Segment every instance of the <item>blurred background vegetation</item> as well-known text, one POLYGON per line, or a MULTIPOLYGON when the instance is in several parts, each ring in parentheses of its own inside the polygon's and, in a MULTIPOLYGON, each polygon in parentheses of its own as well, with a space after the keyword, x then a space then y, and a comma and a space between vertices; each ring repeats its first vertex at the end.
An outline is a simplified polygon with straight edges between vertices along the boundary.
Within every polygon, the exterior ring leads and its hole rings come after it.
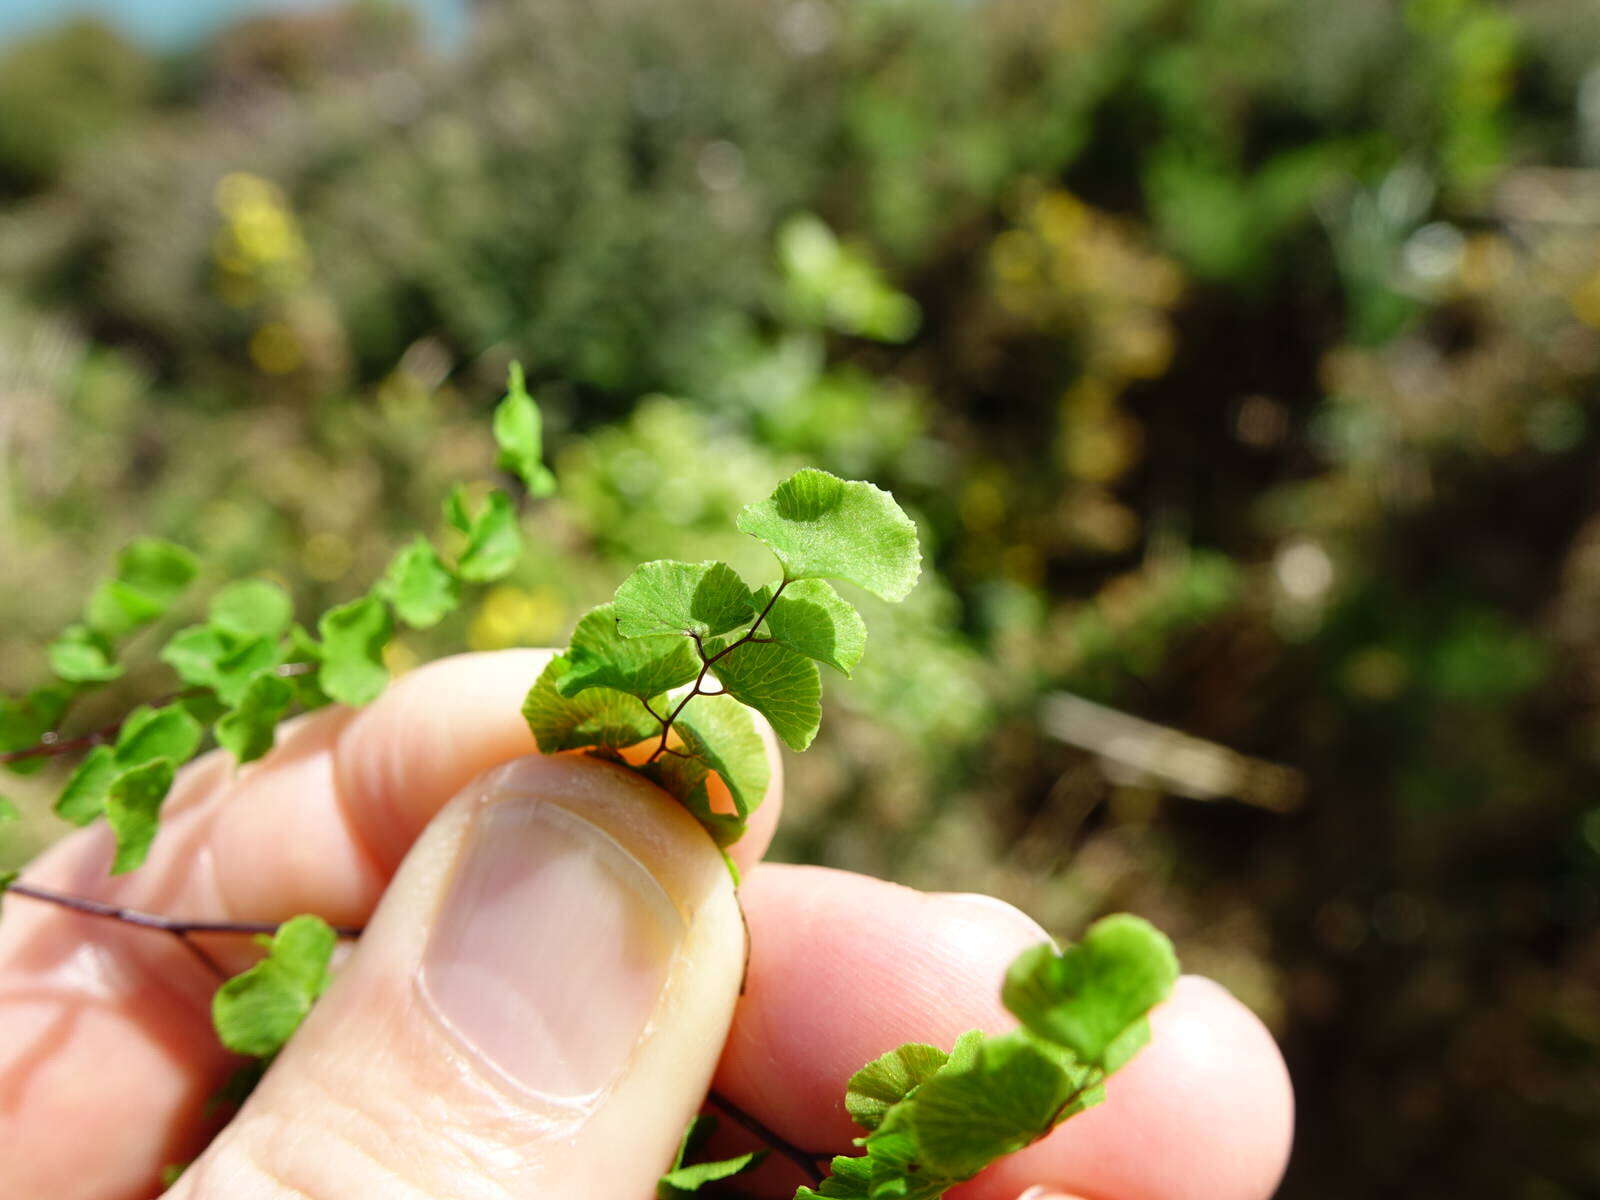
MULTIPOLYGON (((1173 932, 1189 968, 1215 975, 1262 1014, 1284 1043, 1302 1110, 1286 1197, 1425 1196, 1540 1200, 1600 1196, 1600 8, 1588 0, 817 0, 477 0, 454 35, 393 3, 308 6, 153 44, 94 17, 36 23, 0 45, 0 683, 14 694, 43 677, 42 650, 127 538, 160 533, 198 549, 215 581, 261 571, 293 587, 307 615, 364 590, 403 535, 436 525, 443 489, 491 468, 486 417, 514 356, 539 385, 562 494, 530 519, 531 559, 462 618, 398 646, 394 669, 455 649, 554 643, 643 558, 724 556, 754 574, 767 566, 729 519, 799 464, 890 486, 920 521, 933 567, 905 607, 871 606, 868 660, 838 687, 816 752, 790 762, 789 819, 775 854, 1011 899, 1066 936, 1102 910, 1137 909, 1173 932)), ((164 686, 154 665, 103 698, 109 710, 164 686)), ((3 848, 16 861, 53 834, 39 819, 3 848)), ((6 784, 38 806, 49 779, 6 784)))

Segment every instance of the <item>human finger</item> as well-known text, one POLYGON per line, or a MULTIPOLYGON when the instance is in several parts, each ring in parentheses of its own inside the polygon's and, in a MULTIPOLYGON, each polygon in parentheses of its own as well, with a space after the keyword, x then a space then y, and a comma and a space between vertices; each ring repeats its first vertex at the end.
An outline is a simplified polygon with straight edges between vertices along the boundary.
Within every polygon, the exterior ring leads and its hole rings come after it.
MULTIPOLYGON (((860 1134, 841 1103, 848 1078, 860 1065, 907 1040, 949 1046, 968 1028, 997 1032, 1016 1024, 999 1002, 1000 981, 1014 955, 1045 937, 1037 925, 1008 904, 982 897, 929 894, 836 870, 764 864, 750 873, 741 895, 751 930, 752 951, 747 984, 717 1076, 717 1087, 788 1140, 812 1152, 853 1153, 851 1139, 860 1134)), ((1152 1017, 1153 1041, 1108 1083, 1106 1104, 1066 1123, 1036 1147, 1005 1161, 955 1194, 965 1200, 1012 1200, 1029 1186, 1044 1185, 1105 1200, 1258 1200, 1271 1194, 1284 1167, 1292 1121, 1292 1098, 1280 1057, 1269 1035, 1243 1006, 1214 984, 1186 977, 1152 1017)))

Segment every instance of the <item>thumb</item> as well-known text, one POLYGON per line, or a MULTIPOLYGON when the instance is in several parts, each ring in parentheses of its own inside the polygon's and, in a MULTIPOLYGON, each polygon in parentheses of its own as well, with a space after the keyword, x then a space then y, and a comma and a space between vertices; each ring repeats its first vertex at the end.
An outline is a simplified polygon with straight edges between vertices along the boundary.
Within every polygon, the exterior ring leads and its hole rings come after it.
POLYGON ((709 838, 681 806, 625 768, 585 757, 524 758, 480 777, 434 819, 402 865, 351 959, 236 1118, 168 1194, 169 1200, 340 1200, 504 1197, 646 1200, 705 1094, 731 1019, 744 963, 744 931, 728 872, 709 838))

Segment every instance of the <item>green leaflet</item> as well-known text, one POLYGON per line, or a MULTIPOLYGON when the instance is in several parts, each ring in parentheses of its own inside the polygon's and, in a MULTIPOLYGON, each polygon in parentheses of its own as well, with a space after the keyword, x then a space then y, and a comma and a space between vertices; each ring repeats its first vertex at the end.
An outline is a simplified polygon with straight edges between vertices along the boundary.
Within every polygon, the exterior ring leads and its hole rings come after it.
POLYGON ((1062 1117, 1078 1110, 1073 1102, 1098 1075, 1078 1066, 1067 1053, 1021 1031, 990 1037, 974 1030, 963 1036, 948 1059, 934 1048, 908 1045, 868 1065, 857 1077, 870 1076, 869 1086, 883 1094, 856 1101, 874 1124, 861 1143, 867 1152, 856 1159, 834 1159, 833 1174, 817 1194, 827 1196, 895 1197, 899 1200, 933 1200, 1004 1155, 1015 1152, 1046 1134, 1062 1117), (900 1099, 890 1098, 904 1086, 900 1099), (895 1060, 906 1053, 910 1062, 895 1060))
POLYGON ((289 681, 271 672, 255 676, 237 704, 217 721, 214 730, 218 744, 229 751, 241 765, 261 757, 274 746, 277 724, 294 698, 296 690, 289 681))
POLYGON ((868 1173, 871 1181, 870 1195, 878 1200, 936 1200, 959 1180, 928 1170, 918 1161, 919 1147, 909 1127, 912 1105, 903 1105, 889 1111, 876 1131, 865 1139, 868 1173))
POLYGON ((616 591, 614 605, 618 629, 627 638, 666 634, 692 634, 703 638, 720 635, 753 621, 756 611, 750 589, 732 568, 721 562, 690 563, 667 560, 648 562, 636 568, 616 591))
POLYGON ((48 645, 46 652, 52 672, 61 680, 72 683, 102 683, 118 678, 124 671, 115 661, 110 640, 81 623, 70 626, 54 641, 48 645))
POLYGON ((14 801, 4 796, 0 796, 0 823, 4 823, 19 820, 21 814, 14 801))
POLYGON ((213 597, 208 607, 209 625, 225 634, 244 641, 262 638, 277 638, 287 630, 293 618, 293 603, 288 594, 278 585, 262 580, 248 580, 226 586, 213 597))
POLYGON ((682 1138, 672 1164, 673 1168, 681 1167, 691 1157, 699 1153, 720 1125, 719 1117, 709 1114, 699 1114, 691 1119, 682 1138))
POLYGON ((278 666, 282 660, 282 649, 278 638, 271 636, 250 636, 232 633, 212 625, 188 626, 175 633, 160 652, 160 658, 169 665, 186 684, 213 689, 225 705, 235 705, 256 676, 278 666))
POLYGON ((788 286, 786 291, 802 318, 853 335, 888 342, 903 342, 915 332, 921 316, 916 301, 890 286, 867 254, 858 248, 842 245, 829 227, 813 214, 799 214, 786 221, 777 231, 777 248, 788 286))
POLYGON ((520 362, 510 363, 506 396, 496 408, 493 419, 493 432, 498 448, 497 466, 519 477, 531 498, 540 498, 552 494, 556 487, 555 477, 542 463, 542 420, 538 407, 526 390, 524 374, 520 362))
POLYGON ((823 1180, 818 1191, 805 1186, 797 1190, 795 1200, 816 1200, 820 1197, 836 1200, 870 1200, 871 1168, 870 1159, 863 1157, 835 1156, 831 1162, 829 1176, 823 1180))
POLYGON ((105 814, 116 840, 116 849, 110 873, 117 876, 134 870, 144 862, 159 826, 159 811, 172 783, 175 771, 174 763, 168 758, 156 758, 118 774, 111 782, 105 804, 105 814))
POLYGON ((85 623, 94 631, 109 639, 121 638, 159 619, 167 610, 168 606, 117 579, 110 579, 99 582, 84 608, 85 623))
POLYGON ((456 609, 460 602, 460 588, 457 579, 444 563, 428 539, 420 536, 396 553, 378 587, 378 591, 390 604, 399 618, 413 628, 429 628, 456 609))
MULTIPOLYGON (((54 729, 77 691, 76 685, 58 684, 37 688, 20 698, 0 697, 0 753, 26 749, 38 744, 43 736, 54 729)), ((17 774, 28 774, 39 770, 48 759, 42 756, 9 763, 7 768, 17 774)))
POLYGON ((866 482, 842 480, 824 471, 807 468, 786 479, 767 500, 744 507, 736 519, 737 528, 768 544, 783 565, 786 579, 831 578, 851 581, 885 600, 899 601, 909 594, 919 575, 921 558, 916 528, 890 494, 866 482))
POLYGON ((635 769, 681 803, 709 832, 718 846, 728 846, 742 834, 744 823, 738 816, 713 812, 707 785, 710 768, 701 758, 682 753, 665 753, 635 769))
POLYGON ((677 1168, 663 1175, 659 1181, 657 1195, 664 1200, 673 1200, 699 1191, 706 1184, 731 1178, 752 1170, 764 1160, 768 1151, 762 1150, 719 1161, 705 1162, 677 1168))
POLYGON ((157 539, 140 539, 129 544, 119 554, 115 574, 98 585, 85 607, 85 619, 90 628, 109 639, 120 638, 162 617, 195 577, 198 568, 194 556, 182 547, 157 539))
POLYGON ((297 623, 291 627, 288 637, 288 653, 292 660, 312 669, 289 675, 290 681, 294 687, 296 701, 302 708, 310 710, 325 706, 333 700, 323 689, 318 678, 323 657, 322 647, 310 633, 297 623))
POLYGON ((1002 995, 1004 1003, 1033 1033, 1070 1049, 1082 1060, 1112 1071, 1125 1062, 1147 1037, 1143 1024, 1145 1013, 1167 995, 1179 972, 1171 942, 1147 922, 1127 913, 1096 921, 1080 941, 1058 954, 1047 944, 1027 950, 1009 967, 1002 995))
POLYGON ((55 814, 76 825, 87 825, 105 812, 114 784, 128 772, 158 761, 166 761, 174 771, 193 756, 203 738, 203 729, 183 705, 175 703, 158 708, 139 707, 123 722, 115 745, 97 745, 80 761, 54 805, 55 814))
POLYGON ((770 780, 770 767, 765 746, 748 710, 731 697, 700 696, 686 706, 674 726, 683 739, 685 750, 699 758, 718 774, 728 788, 741 824, 764 799, 770 780))
POLYGON ((98 818, 103 811, 111 783, 118 773, 113 748, 105 744, 93 748, 78 764, 55 802, 54 809, 57 816, 76 825, 86 825, 98 818))
POLYGON ((144 706, 134 710, 122 724, 115 747, 115 757, 118 767, 127 770, 157 759, 168 759, 176 767, 188 761, 198 749, 204 733, 199 724, 187 710, 176 704, 155 708, 144 706))
POLYGON ((867 633, 864 620, 854 606, 845 601, 830 584, 820 579, 804 579, 788 583, 774 601, 772 587, 763 588, 755 597, 757 609, 767 611, 762 630, 781 644, 805 656, 826 664, 848 676, 860 660, 864 651, 867 633))
MULTIPOLYGON (((551 660, 527 695, 522 711, 541 753, 554 753, 564 750, 598 747, 615 751, 659 735, 660 723, 648 713, 639 698, 604 687, 593 687, 571 697, 562 694, 558 686, 571 667, 564 655, 551 660)), ((652 705, 658 713, 666 711, 666 697, 656 697, 652 705)))
POLYGON ((973 1031, 960 1038, 948 1057, 934 1047, 908 1043, 868 1064, 850 1079, 846 1108, 868 1131, 861 1157, 834 1159, 831 1176, 816 1190, 800 1188, 796 1198, 836 1197, 860 1200, 933 1200, 1003 1156, 1026 1147, 1065 1120, 1104 1100, 1104 1078, 1129 1058, 1146 1028, 1146 1012, 1166 995, 1178 971, 1168 941, 1140 919, 1124 915, 1097 922, 1079 944, 1060 956, 1048 945, 1029 950, 1012 962, 1002 999, 1027 1025, 996 1037, 973 1031), (1097 1050, 1098 1062, 1083 1054, 1072 1042, 1097 1050))
POLYGON ((596 607, 579 620, 565 657, 571 666, 558 683, 561 693, 570 698, 591 687, 605 687, 643 698, 653 697, 694 680, 702 667, 691 642, 681 636, 623 637, 619 632, 613 603, 596 607))
POLYGON ((705 827, 719 846, 728 846, 742 838, 750 813, 761 803, 770 780, 770 768, 764 744, 748 709, 729 696, 698 696, 686 705, 673 726, 683 740, 679 752, 665 754, 640 770, 685 805, 705 827), (724 781, 736 808, 733 814, 713 811, 707 785, 707 774, 713 770, 724 781))
POLYGON ((718 1126, 718 1118, 701 1114, 691 1121, 680 1144, 671 1169, 658 1180, 656 1192, 657 1200, 679 1200, 698 1191, 707 1184, 734 1177, 752 1170, 764 1160, 768 1152, 763 1150, 724 1160, 686 1165, 686 1159, 697 1153, 718 1126))
POLYGON ((875 1130, 890 1107, 902 1100, 948 1061, 950 1056, 944 1051, 931 1045, 907 1043, 881 1056, 855 1073, 848 1082, 845 1100, 846 1110, 856 1123, 869 1130, 875 1130))
POLYGON ((1085 1082, 1082 1071, 1070 1070, 1059 1057, 1026 1033, 1012 1033, 986 1038, 977 1050, 975 1061, 965 1068, 938 1073, 921 1086, 908 1110, 907 1129, 915 1145, 916 1162, 927 1172, 955 1180, 967 1179, 996 1159, 1022 1148, 1051 1130, 1057 1114, 1085 1082))
POLYGON ((975 1030, 962 1035, 948 1055, 937 1047, 907 1043, 871 1062, 854 1075, 847 1086, 846 1106, 852 1117, 872 1132, 858 1143, 866 1147, 866 1154, 857 1158, 836 1157, 832 1162, 832 1173, 815 1195, 846 1197, 896 1197, 905 1200, 933 1200, 959 1180, 929 1172, 919 1161, 919 1149, 910 1125, 914 1098, 928 1081, 942 1074, 969 1070, 976 1060, 985 1035, 975 1030))
POLYGON ((322 689, 336 702, 354 706, 365 705, 381 693, 388 682, 388 672, 381 655, 392 633, 392 622, 386 606, 377 596, 368 595, 326 612, 318 622, 322 642, 318 681, 322 689))
POLYGON ((445 501, 445 514, 448 521, 468 539, 457 563, 456 572, 461 579, 471 582, 490 582, 504 577, 513 569, 522 551, 522 542, 514 504, 505 492, 496 490, 489 493, 482 508, 474 515, 467 511, 464 488, 457 484, 445 501))
POLYGON ((820 678, 814 662, 777 643, 750 642, 733 649, 715 661, 712 670, 731 696, 762 713, 782 740, 793 750, 802 751, 810 745, 820 725, 820 678))
POLYGON ((317 916, 301 915, 284 922, 271 939, 262 939, 268 947, 267 956, 251 968, 221 985, 213 999, 213 1022, 223 1045, 236 1053, 265 1058, 276 1053, 291 1036, 327 985, 329 964, 337 939, 331 927, 317 916))

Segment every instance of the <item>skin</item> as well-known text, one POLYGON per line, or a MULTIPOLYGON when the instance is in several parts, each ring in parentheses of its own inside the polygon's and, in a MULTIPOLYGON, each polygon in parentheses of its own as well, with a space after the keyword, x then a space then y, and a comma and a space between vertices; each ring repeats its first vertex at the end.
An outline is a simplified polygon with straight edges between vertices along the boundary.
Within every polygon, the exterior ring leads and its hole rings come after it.
MULTIPOLYGON (((72 834, 25 872, 37 884, 194 919, 275 920, 312 910, 339 924, 372 924, 331 989, 250 1102, 170 1194, 180 1200, 331 1200, 336 1197, 644 1197, 709 1082, 788 1140, 815 1152, 850 1152, 855 1130, 842 1110, 843 1083, 857 1066, 906 1039, 949 1044, 965 1028, 1006 1029, 997 988, 1006 963, 1044 935, 1022 912, 985 897, 928 894, 825 868, 758 865, 781 810, 781 779, 733 854, 746 875, 738 898, 750 931, 747 975, 744 931, 721 860, 682 809, 620 769, 573 759, 535 759, 529 775, 639 852, 692 921, 651 1034, 599 1106, 569 1120, 509 1092, 454 1056, 407 998, 440 888, 471 824, 471 796, 452 799, 485 770, 535 752, 518 706, 549 652, 510 651, 443 660, 407 675, 367 710, 318 712, 285 728, 271 756, 242 770, 211 754, 181 773, 150 859, 137 873, 109 880, 110 842, 103 827, 72 834)), ((218 1130, 204 1104, 236 1064, 216 1043, 207 1019, 214 979, 171 938, 10 898, 0 936, 0 1194, 76 1200, 130 1200, 155 1194, 162 1165, 192 1158, 218 1130)), ((1254 1016, 1214 983, 1187 977, 1152 1018, 1153 1041, 1112 1083, 1106 1103, 951 1194, 961 1200, 1074 1197, 1090 1200, 1262 1200, 1274 1191, 1289 1153, 1293 1099, 1279 1051, 1254 1016)), ((792 1196, 796 1172, 775 1156, 757 1177, 764 1196, 792 1196)), ((247 938, 211 938, 205 946, 231 971, 251 961, 247 938)))

